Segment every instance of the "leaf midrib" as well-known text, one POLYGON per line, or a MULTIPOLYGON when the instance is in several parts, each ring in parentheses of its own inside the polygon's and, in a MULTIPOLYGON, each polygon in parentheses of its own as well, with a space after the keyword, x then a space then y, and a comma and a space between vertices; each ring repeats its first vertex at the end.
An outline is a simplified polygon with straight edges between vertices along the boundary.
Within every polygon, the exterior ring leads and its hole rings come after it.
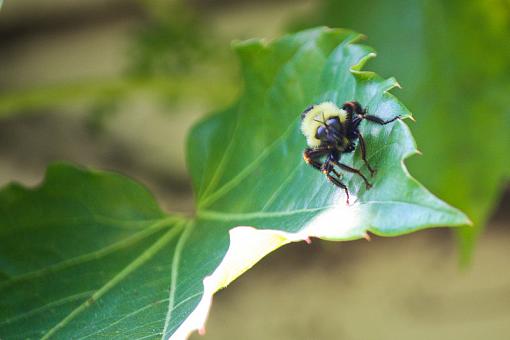
MULTIPOLYGON (((261 211, 257 212, 252 212, 234 213, 209 210, 202 210, 196 215, 199 219, 215 221, 221 221, 226 222, 240 220, 246 220, 258 218, 269 218, 291 216, 311 212, 318 212, 336 207, 335 204, 318 208, 307 208, 285 211, 265 212, 261 211)), ((399 201, 397 200, 392 200, 382 201, 374 200, 372 201, 360 202, 358 206, 364 206, 374 204, 385 204, 408 205, 435 210, 439 210, 436 206, 431 206, 420 203, 399 201)), ((440 210, 447 213, 451 213, 450 209, 445 208, 440 210)))

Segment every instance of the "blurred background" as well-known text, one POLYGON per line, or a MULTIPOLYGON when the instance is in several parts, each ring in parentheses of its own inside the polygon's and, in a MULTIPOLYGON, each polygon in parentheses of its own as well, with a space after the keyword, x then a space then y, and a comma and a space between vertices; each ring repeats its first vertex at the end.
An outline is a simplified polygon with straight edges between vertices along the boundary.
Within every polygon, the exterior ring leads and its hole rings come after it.
POLYGON ((510 253, 510 195, 508 189, 510 161, 510 0, 360 0, 233 1, 229 0, 51 0, 0 0, 0 186, 14 180, 33 186, 40 181, 49 162, 64 160, 127 174, 148 186, 166 210, 193 213, 193 198, 185 166, 185 139, 188 128, 204 114, 230 106, 242 89, 237 61, 229 49, 232 39, 275 38, 285 33, 320 25, 349 28, 365 34, 379 56, 367 66, 385 77, 396 76, 403 88, 395 93, 415 115, 418 123, 410 124, 422 154, 406 161, 411 173, 441 198, 465 211, 475 223, 475 228, 453 231, 437 229, 393 239, 374 238, 371 242, 328 243, 315 240, 311 246, 299 244, 283 247, 216 296, 205 339, 505 339, 510 333, 510 273, 505 269, 510 253))

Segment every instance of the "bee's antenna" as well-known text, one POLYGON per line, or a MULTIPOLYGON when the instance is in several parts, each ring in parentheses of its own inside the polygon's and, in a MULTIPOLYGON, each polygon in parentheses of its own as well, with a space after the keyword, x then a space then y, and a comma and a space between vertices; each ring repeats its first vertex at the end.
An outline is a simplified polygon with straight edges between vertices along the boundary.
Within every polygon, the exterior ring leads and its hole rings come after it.
POLYGON ((315 122, 322 123, 327 129, 328 125, 325 119, 324 112, 322 112, 322 116, 323 120, 321 121, 320 121, 316 119, 314 119, 315 122))
POLYGON ((324 112, 322 112, 323 123, 327 131, 329 131, 327 122, 324 115, 324 112))

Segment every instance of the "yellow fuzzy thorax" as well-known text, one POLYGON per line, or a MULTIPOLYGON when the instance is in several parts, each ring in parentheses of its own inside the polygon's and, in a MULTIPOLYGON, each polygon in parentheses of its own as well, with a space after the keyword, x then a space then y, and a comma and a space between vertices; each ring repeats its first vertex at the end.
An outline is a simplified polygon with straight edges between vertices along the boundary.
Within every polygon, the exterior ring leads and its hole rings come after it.
POLYGON ((341 124, 345 122, 347 113, 345 110, 341 109, 335 104, 332 102, 323 102, 323 103, 315 105, 311 108, 308 112, 304 113, 304 117, 302 118, 301 129, 302 132, 306 138, 308 146, 312 148, 315 148, 319 146, 321 142, 320 140, 316 138, 317 129, 323 124, 322 122, 327 120, 331 118, 338 117, 341 124))

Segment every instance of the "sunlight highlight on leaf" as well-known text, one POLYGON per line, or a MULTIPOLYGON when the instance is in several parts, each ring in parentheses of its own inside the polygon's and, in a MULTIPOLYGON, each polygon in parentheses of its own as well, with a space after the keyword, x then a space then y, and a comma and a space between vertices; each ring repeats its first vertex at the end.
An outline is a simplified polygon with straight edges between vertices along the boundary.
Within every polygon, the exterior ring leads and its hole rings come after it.
POLYGON ((357 197, 353 195, 351 197, 354 203, 350 205, 344 204, 344 193, 338 192, 337 197, 332 201, 338 203, 318 214, 306 224, 301 233, 309 237, 315 237, 327 240, 342 240, 362 238, 367 238, 366 230, 360 224, 360 205, 357 201, 357 197))

